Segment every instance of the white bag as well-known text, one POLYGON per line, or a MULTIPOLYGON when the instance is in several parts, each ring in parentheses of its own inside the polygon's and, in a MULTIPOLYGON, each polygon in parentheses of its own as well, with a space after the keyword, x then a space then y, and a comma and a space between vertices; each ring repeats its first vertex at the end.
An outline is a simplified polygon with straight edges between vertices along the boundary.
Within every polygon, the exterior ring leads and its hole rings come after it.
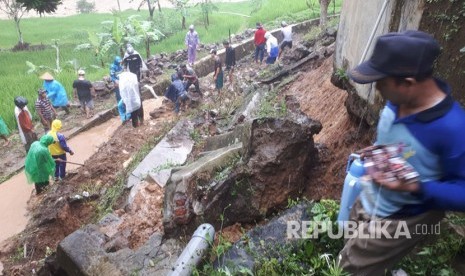
POLYGON ((127 71, 123 72, 119 76, 119 84, 120 94, 123 101, 126 107, 126 113, 130 113, 140 108, 141 106, 141 102, 138 82, 137 80, 137 76, 133 73, 127 71))

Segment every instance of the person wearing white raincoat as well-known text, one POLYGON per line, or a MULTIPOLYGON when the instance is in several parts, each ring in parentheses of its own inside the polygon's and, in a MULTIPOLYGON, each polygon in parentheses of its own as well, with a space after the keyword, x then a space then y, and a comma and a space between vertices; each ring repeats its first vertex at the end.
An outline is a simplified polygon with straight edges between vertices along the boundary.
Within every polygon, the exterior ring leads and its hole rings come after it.
POLYGON ((119 74, 119 85, 121 98, 125 105, 127 114, 131 114, 132 126, 136 127, 140 126, 143 122, 143 107, 141 99, 137 77, 136 74, 126 71, 119 74))

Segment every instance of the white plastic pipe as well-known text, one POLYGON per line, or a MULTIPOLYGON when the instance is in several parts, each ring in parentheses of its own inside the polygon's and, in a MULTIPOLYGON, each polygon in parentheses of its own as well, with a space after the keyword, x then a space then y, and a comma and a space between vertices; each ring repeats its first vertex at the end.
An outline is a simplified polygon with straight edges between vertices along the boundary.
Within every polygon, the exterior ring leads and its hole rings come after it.
POLYGON ((146 84, 145 86, 144 84, 144 88, 148 89, 154 97, 156 100, 158 97, 154 91, 153 87, 150 86, 146 84))
POLYGON ((389 0, 385 0, 381 9, 378 15, 375 25, 369 38, 368 42, 364 51, 361 57, 359 64, 363 62, 364 62, 365 59, 372 42, 374 38, 374 36, 379 25, 381 19, 386 9, 389 0))
POLYGON ((168 276, 187 276, 191 275, 193 270, 198 264, 201 260, 207 250, 213 242, 215 231, 213 226, 209 224, 202 224, 197 228, 189 242, 177 260, 171 271, 168 274, 168 276))

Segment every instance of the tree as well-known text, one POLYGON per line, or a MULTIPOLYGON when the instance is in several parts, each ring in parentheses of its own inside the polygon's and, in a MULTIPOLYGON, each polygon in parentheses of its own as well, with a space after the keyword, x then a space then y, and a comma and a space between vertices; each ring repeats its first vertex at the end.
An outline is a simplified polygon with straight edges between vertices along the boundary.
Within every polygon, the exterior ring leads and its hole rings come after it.
POLYGON ((24 7, 27 11, 34 10, 40 14, 41 15, 45 13, 51 13, 55 12, 58 6, 58 5, 62 4, 62 0, 15 0, 19 3, 24 7))
POLYGON ((16 29, 18 36, 18 44, 24 44, 21 28, 20 30, 20 22, 23 15, 26 10, 27 9, 23 7, 21 3, 19 3, 15 0, 0 0, 0 10, 6 13, 8 17, 9 18, 14 20, 16 29))
POLYGON ((146 57, 149 58, 150 54, 150 45, 151 43, 159 40, 163 35, 160 31, 155 28, 153 21, 140 21, 135 19, 131 19, 130 23, 133 27, 134 33, 130 34, 131 36, 126 39, 129 41, 132 39, 135 44, 140 44, 140 42, 143 42, 146 52, 146 57))
POLYGON ((89 34, 89 43, 85 43, 77 46, 74 50, 92 49, 94 50, 97 58, 103 65, 103 60, 114 50, 118 51, 121 56, 124 56, 126 43, 130 43, 134 45, 138 45, 143 44, 145 48, 147 57, 150 57, 150 44, 160 39, 163 35, 159 30, 155 29, 155 25, 152 21, 142 20, 138 20, 139 15, 134 15, 124 20, 117 14, 115 12, 113 21, 106 21, 102 22, 105 29, 104 33, 100 33, 95 36, 89 34))
POLYGON ((85 0, 78 0, 76 4, 77 11, 80 13, 84 13, 85 14, 93 12, 95 9, 95 2, 88 2, 85 0))
POLYGON ((195 6, 200 5, 202 12, 204 24, 205 28, 208 28, 209 24, 209 13, 211 13, 213 11, 217 11, 219 10, 218 7, 213 4, 211 0, 202 0, 202 2, 195 4, 197 5, 195 6))
MULTIPOLYGON (((261 9, 263 4, 263 0, 251 0, 250 3, 251 9, 252 7, 251 14, 253 14, 257 12, 261 9)), ((308 6, 308 1, 310 0, 307 0, 307 4, 308 6)))
POLYGON ((326 27, 328 15, 327 13, 329 4, 330 4, 331 0, 319 0, 320 6, 320 28, 322 28, 326 27))
POLYGON ((188 4, 189 0, 169 0, 170 2, 181 15, 182 17, 182 29, 186 29, 186 21, 188 4))
POLYGON ((153 17, 155 9, 155 4, 157 4, 159 12, 161 13, 162 12, 161 7, 160 0, 142 0, 139 5, 138 10, 146 3, 147 3, 149 12, 150 20, 153 21, 153 17))

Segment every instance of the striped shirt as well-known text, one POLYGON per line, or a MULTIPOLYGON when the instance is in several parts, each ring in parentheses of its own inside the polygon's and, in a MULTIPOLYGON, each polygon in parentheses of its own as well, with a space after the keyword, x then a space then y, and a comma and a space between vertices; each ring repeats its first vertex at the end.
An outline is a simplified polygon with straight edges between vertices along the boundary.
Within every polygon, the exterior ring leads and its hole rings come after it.
POLYGON ((41 114, 44 118, 49 120, 52 119, 54 114, 52 110, 52 106, 48 98, 41 98, 39 97, 36 102, 35 105, 36 111, 41 114))

